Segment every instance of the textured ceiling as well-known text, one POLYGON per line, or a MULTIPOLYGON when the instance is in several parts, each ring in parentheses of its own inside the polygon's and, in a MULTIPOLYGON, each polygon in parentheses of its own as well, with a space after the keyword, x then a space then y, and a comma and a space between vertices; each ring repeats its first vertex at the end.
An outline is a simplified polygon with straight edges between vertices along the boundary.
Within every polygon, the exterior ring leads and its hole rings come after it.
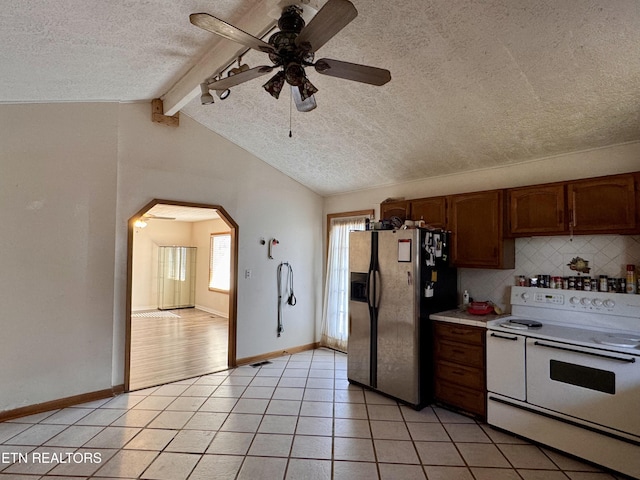
MULTIPOLYGON (((640 3, 636 0, 488 0, 396 0, 391 2, 352 0, 360 15, 318 51, 317 57, 327 57, 390 69, 393 80, 380 88, 307 72, 318 89, 316 111, 291 114, 292 135, 289 139, 290 105, 288 92, 275 101, 261 87, 268 76, 232 88, 230 99, 203 107, 195 98, 181 111, 317 192, 325 195, 426 177, 514 163, 557 154, 640 140, 640 3)), ((1 54, 0 102, 51 101, 137 101, 160 97, 204 55, 215 36, 190 25, 188 14, 205 11, 236 24, 255 3, 247 0, 187 1, 150 0, 134 1, 31 0, 27 2, 4 2, 0 14, 0 50, 1 54)), ((251 67, 269 63, 265 54, 251 52, 243 58, 251 67)))

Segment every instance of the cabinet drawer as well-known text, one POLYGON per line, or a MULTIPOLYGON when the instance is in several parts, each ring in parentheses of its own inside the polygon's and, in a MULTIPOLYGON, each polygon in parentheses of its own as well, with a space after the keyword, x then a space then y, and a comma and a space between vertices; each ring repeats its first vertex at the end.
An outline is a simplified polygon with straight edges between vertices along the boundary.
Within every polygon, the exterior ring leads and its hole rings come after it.
POLYGON ((436 375, 438 379, 447 382, 452 383, 476 390, 484 390, 485 386, 484 370, 480 368, 475 368, 448 362, 446 361, 440 361, 436 363, 436 375))
POLYGON ((471 326, 454 324, 450 324, 442 322, 436 322, 435 325, 436 338, 445 339, 460 342, 468 343, 478 345, 484 345, 485 329, 471 326))
POLYGON ((474 345, 462 344, 454 342, 436 340, 435 351, 437 359, 480 368, 484 368, 484 347, 480 345, 474 345))
POLYGON ((442 381, 436 383, 436 398, 444 403, 450 404, 468 412, 476 414, 485 417, 485 410, 486 395, 484 390, 474 390, 462 387, 442 381))

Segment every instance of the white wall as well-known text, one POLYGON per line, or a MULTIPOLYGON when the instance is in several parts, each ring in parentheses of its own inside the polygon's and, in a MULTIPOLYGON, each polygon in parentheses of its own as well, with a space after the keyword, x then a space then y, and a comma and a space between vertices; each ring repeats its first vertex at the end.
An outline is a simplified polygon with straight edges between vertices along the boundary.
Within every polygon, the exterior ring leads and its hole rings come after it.
POLYGON ((112 372, 115 227, 118 105, 108 104, 71 104, 33 105, 0 105, 0 259, 0 304, 2 308, 2 332, 0 336, 0 411, 112 387, 112 372))
POLYGON ((124 367, 125 323, 126 238, 127 220, 154 198, 206 204, 221 205, 239 226, 239 258, 237 329, 237 358, 243 358, 315 342, 315 323, 321 314, 322 198, 261 161, 185 116, 181 116, 179 129, 153 123, 149 120, 150 106, 145 104, 130 104, 120 106, 119 131, 118 195, 116 239, 115 308, 113 384, 122 383, 124 367), (276 270, 279 261, 289 261, 294 267, 298 304, 285 312, 285 334, 276 338, 277 305, 276 270), (260 237, 277 237, 281 242, 276 251, 274 260, 267 259, 266 247, 259 244, 260 237), (252 279, 244 279, 244 269, 252 269, 252 279))
POLYGON ((154 198, 222 205, 239 225, 239 271, 249 268, 255 273, 249 281, 240 276, 238 290, 238 357, 242 358, 314 342, 315 321, 320 316, 321 232, 322 198, 183 115, 180 127, 175 129, 150 122, 150 104, 98 104, 0 105, 0 220, 3 226, 0 236, 0 303, 3 308, 0 341, 0 411, 8 410, 107 388, 124 382, 127 220, 154 198), (276 338, 276 268, 283 255, 295 266, 298 304, 289 317, 284 337, 276 338), (277 260, 266 260, 266 249, 258 244, 260 236, 277 236, 282 243, 277 260))

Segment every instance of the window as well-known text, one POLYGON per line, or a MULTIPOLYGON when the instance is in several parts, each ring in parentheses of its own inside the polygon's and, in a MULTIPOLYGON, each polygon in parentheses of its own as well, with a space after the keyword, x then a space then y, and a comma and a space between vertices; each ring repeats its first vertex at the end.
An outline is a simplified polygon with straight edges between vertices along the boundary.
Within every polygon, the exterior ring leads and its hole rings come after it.
POLYGON ((209 290, 229 291, 230 285, 230 271, 231 249, 231 234, 212 234, 210 240, 210 259, 209 290))
POLYGON ((347 348, 348 332, 349 274, 349 232, 355 230, 365 230, 365 216, 372 216, 373 212, 361 211, 342 214, 345 218, 328 216, 328 231, 327 274, 325 286, 321 344, 345 352, 347 348))

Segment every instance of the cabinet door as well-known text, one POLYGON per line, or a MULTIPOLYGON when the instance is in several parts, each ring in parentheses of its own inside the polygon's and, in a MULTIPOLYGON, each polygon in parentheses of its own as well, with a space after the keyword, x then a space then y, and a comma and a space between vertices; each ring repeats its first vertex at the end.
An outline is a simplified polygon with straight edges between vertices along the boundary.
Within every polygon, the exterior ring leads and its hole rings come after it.
POLYGON ((438 228, 446 228, 446 197, 434 197, 412 200, 411 203, 411 218, 414 220, 424 220, 429 225, 438 228))
POLYGON ((409 201, 401 200, 403 201, 397 201, 380 204, 380 220, 387 220, 394 216, 398 217, 403 221, 410 218, 410 205, 409 201))
POLYGON ((525 336, 498 332, 488 331, 486 342, 486 362, 487 390, 523 401, 526 399, 525 366, 525 336))
POLYGON ((570 212, 570 228, 574 233, 597 232, 620 233, 628 233, 634 231, 636 227, 635 183, 633 175, 620 175, 580 181, 570 182, 568 186, 568 197, 570 212))
POLYGON ((482 390, 478 390, 466 388, 459 385, 450 383, 445 381, 441 381, 436 383, 435 389, 436 399, 444 403, 452 406, 485 419, 486 417, 486 392, 482 390))
POLYGON ((449 226, 453 233, 452 238, 452 253, 454 265, 461 267, 484 268, 513 268, 515 263, 515 252, 513 239, 503 239, 504 217, 504 199, 502 190, 491 191, 456 195, 449 197, 449 213, 450 221, 449 226))
POLYGON ((565 187, 562 183, 510 189, 508 191, 509 232, 510 236, 520 236, 560 234, 567 232, 565 217, 565 187))

